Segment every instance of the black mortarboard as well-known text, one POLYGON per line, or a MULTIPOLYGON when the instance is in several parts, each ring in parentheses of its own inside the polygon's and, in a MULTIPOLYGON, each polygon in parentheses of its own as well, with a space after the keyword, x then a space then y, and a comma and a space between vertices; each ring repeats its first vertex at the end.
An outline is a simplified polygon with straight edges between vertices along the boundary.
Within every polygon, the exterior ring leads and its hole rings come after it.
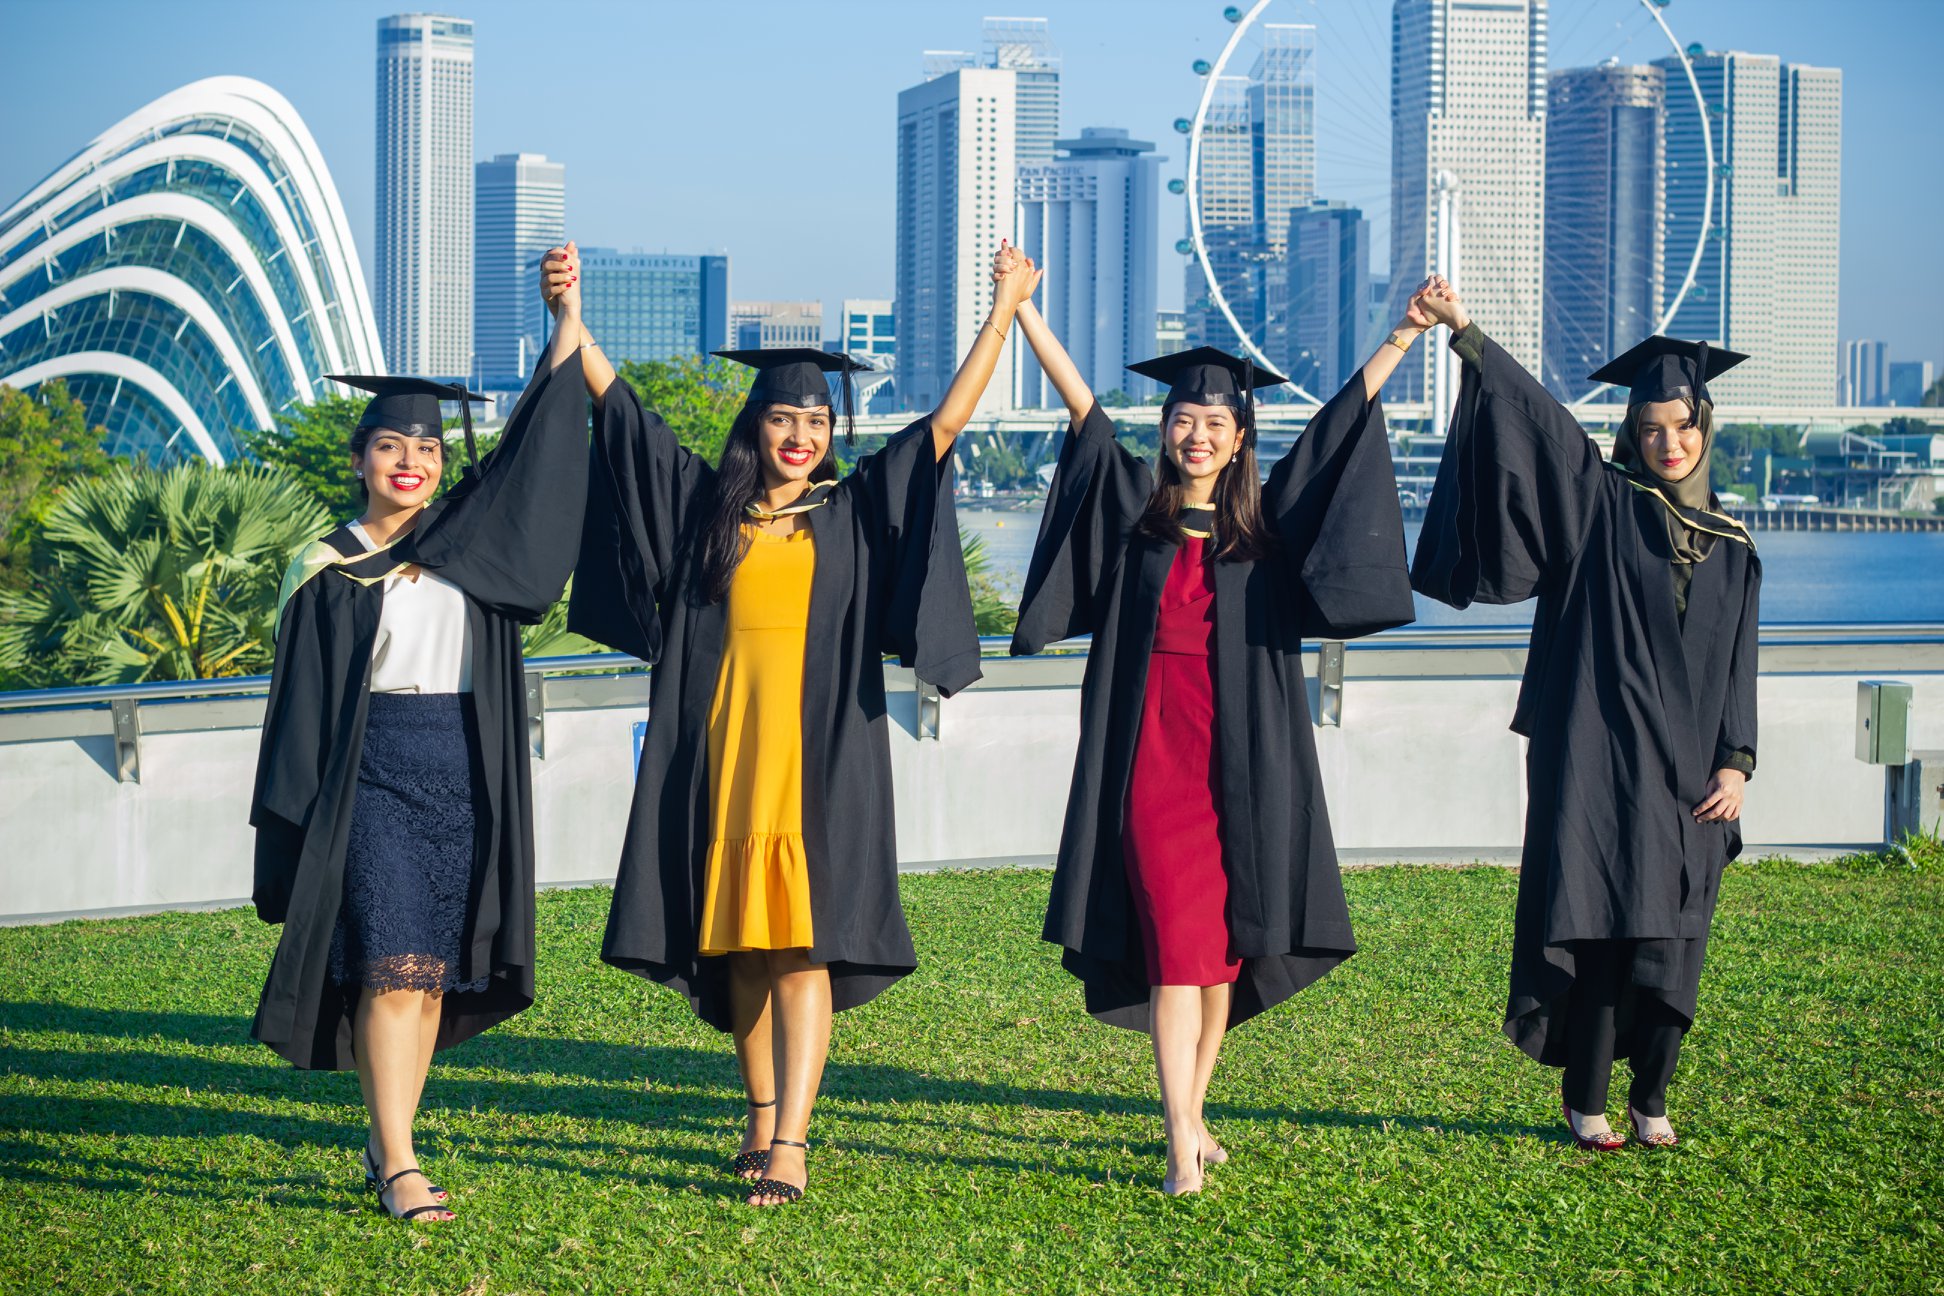
POLYGON ((424 378, 333 374, 327 379, 374 393, 360 416, 357 428, 382 428, 408 436, 443 437, 443 421, 439 404, 443 400, 460 401, 463 427, 469 458, 477 462, 469 403, 490 398, 469 392, 462 383, 447 383, 424 378))
POLYGON ((1203 346, 1126 366, 1129 371, 1170 385, 1164 405, 1183 403, 1226 406, 1239 410, 1248 410, 1250 390, 1278 386, 1289 381, 1283 376, 1212 347, 1203 346))
POLYGON ((749 404, 772 403, 804 407, 833 404, 826 374, 837 373, 847 376, 854 372, 869 371, 871 367, 847 355, 810 348, 770 348, 747 350, 720 350, 711 353, 715 356, 752 367, 758 371, 747 398, 749 404))
POLYGON ((1588 379, 1630 389, 1629 405, 1692 398, 1697 402, 1711 400, 1705 384, 1749 358, 1745 354, 1711 346, 1705 341, 1691 342, 1655 335, 1626 351, 1590 375, 1588 379))

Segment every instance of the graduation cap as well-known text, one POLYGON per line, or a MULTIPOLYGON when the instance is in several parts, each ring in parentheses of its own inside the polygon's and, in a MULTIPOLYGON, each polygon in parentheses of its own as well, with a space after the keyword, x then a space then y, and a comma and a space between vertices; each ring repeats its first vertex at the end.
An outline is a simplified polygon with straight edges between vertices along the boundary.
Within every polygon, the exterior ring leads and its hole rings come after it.
POLYGON ((1212 347, 1203 346, 1126 366, 1129 371, 1170 385, 1164 405, 1183 403, 1226 406, 1243 412, 1250 408, 1250 391, 1285 384, 1288 378, 1212 347))
POLYGON ((1711 400, 1706 384, 1749 358, 1746 354, 1710 346, 1706 341, 1688 342, 1655 334, 1590 374, 1588 379, 1630 389, 1629 404, 1636 404, 1692 398, 1696 403, 1711 400))
POLYGON ((846 397, 849 392, 849 374, 861 371, 870 371, 871 367, 846 355, 813 348, 770 348, 747 350, 717 350, 712 355, 752 367, 758 371, 747 398, 749 403, 773 403, 805 407, 833 404, 826 374, 837 373, 844 376, 846 397))
POLYGON ((462 383, 446 383, 424 378, 342 374, 324 375, 337 382, 373 393, 358 421, 357 428, 381 428, 411 437, 444 437, 440 401, 453 399, 461 403, 462 420, 469 461, 478 462, 469 404, 487 401, 488 397, 469 392, 462 383))

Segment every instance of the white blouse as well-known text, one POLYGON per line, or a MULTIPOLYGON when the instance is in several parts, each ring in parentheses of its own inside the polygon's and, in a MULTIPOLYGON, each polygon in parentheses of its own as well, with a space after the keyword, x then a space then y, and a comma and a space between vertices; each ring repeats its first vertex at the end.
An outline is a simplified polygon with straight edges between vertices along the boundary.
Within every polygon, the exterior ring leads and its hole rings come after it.
MULTIPOLYGON (((464 595, 454 584, 423 568, 415 580, 398 571, 384 579, 382 609, 371 661, 370 690, 374 693, 464 693, 472 691, 472 650, 470 621, 464 595)), ((349 529, 368 552, 377 547, 359 523, 352 523, 349 529)))

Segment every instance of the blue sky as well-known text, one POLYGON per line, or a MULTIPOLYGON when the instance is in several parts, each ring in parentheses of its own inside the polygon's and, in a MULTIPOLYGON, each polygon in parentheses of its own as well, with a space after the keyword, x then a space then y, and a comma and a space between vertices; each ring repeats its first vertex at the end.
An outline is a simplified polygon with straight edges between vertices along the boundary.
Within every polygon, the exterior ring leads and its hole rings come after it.
MULTIPOLYGON (((918 81, 921 50, 977 48, 985 12, 1045 15, 1064 60, 1062 134, 1090 125, 1121 126, 1160 145, 1166 175, 1181 175, 1186 143, 1169 124, 1192 110, 1201 85, 1189 63, 1216 55, 1229 30, 1213 0, 646 0, 642 3, 480 0, 446 9, 477 22, 476 153, 542 152, 567 163, 569 228, 584 244, 731 254, 734 295, 747 298, 891 297, 893 285, 893 137, 897 91, 918 81)), ((198 0, 6 0, 0 14, 0 204, 10 202, 98 132, 157 95, 202 75, 241 74, 267 81, 292 101, 322 145, 369 268, 373 183, 374 20, 409 6, 353 0, 259 3, 198 0)), ((1944 232, 1944 166, 1939 166, 1935 58, 1944 47, 1944 0, 1673 0, 1665 14, 1679 38, 1845 69, 1840 335, 1887 338, 1896 358, 1944 360, 1944 314, 1911 289, 1944 232)), ((1388 0, 1277 0, 1270 16, 1318 24, 1319 190, 1325 196, 1370 204, 1387 192, 1388 0)), ((1635 0, 1552 0, 1553 65, 1657 57, 1664 49, 1635 0)), ((1163 303, 1179 303, 1180 265, 1162 250, 1163 303)), ((1163 229, 1170 244, 1182 224, 1179 201, 1163 201, 1163 229)))

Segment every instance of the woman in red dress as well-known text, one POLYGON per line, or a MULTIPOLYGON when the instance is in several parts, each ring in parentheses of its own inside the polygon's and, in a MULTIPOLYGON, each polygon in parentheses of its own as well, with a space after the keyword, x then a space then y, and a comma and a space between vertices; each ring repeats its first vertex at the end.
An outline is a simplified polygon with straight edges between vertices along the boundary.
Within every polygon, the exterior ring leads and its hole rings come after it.
MULTIPOLYGON (((1032 653, 1057 640, 1092 634, 1082 698, 1081 736, 1044 935, 1064 947, 1063 964, 1083 981, 1090 1013, 1152 1036, 1168 1143, 1167 1194, 1198 1192, 1205 1165, 1229 1158, 1203 1122, 1203 1105, 1225 1030, 1292 996, 1355 951, 1315 755, 1300 655, 1304 638, 1349 638, 1412 620, 1401 516, 1377 391, 1428 322, 1416 306, 1362 369, 1318 413, 1263 483, 1256 468, 1252 390, 1286 380, 1207 346, 1128 367, 1170 386, 1162 409, 1160 457, 1152 469, 1123 448, 1083 377, 1029 300, 1015 317, 1071 415, 1026 584, 1013 653, 1032 653)), ((1004 271, 1014 254, 1002 248, 994 271, 1004 271)))

